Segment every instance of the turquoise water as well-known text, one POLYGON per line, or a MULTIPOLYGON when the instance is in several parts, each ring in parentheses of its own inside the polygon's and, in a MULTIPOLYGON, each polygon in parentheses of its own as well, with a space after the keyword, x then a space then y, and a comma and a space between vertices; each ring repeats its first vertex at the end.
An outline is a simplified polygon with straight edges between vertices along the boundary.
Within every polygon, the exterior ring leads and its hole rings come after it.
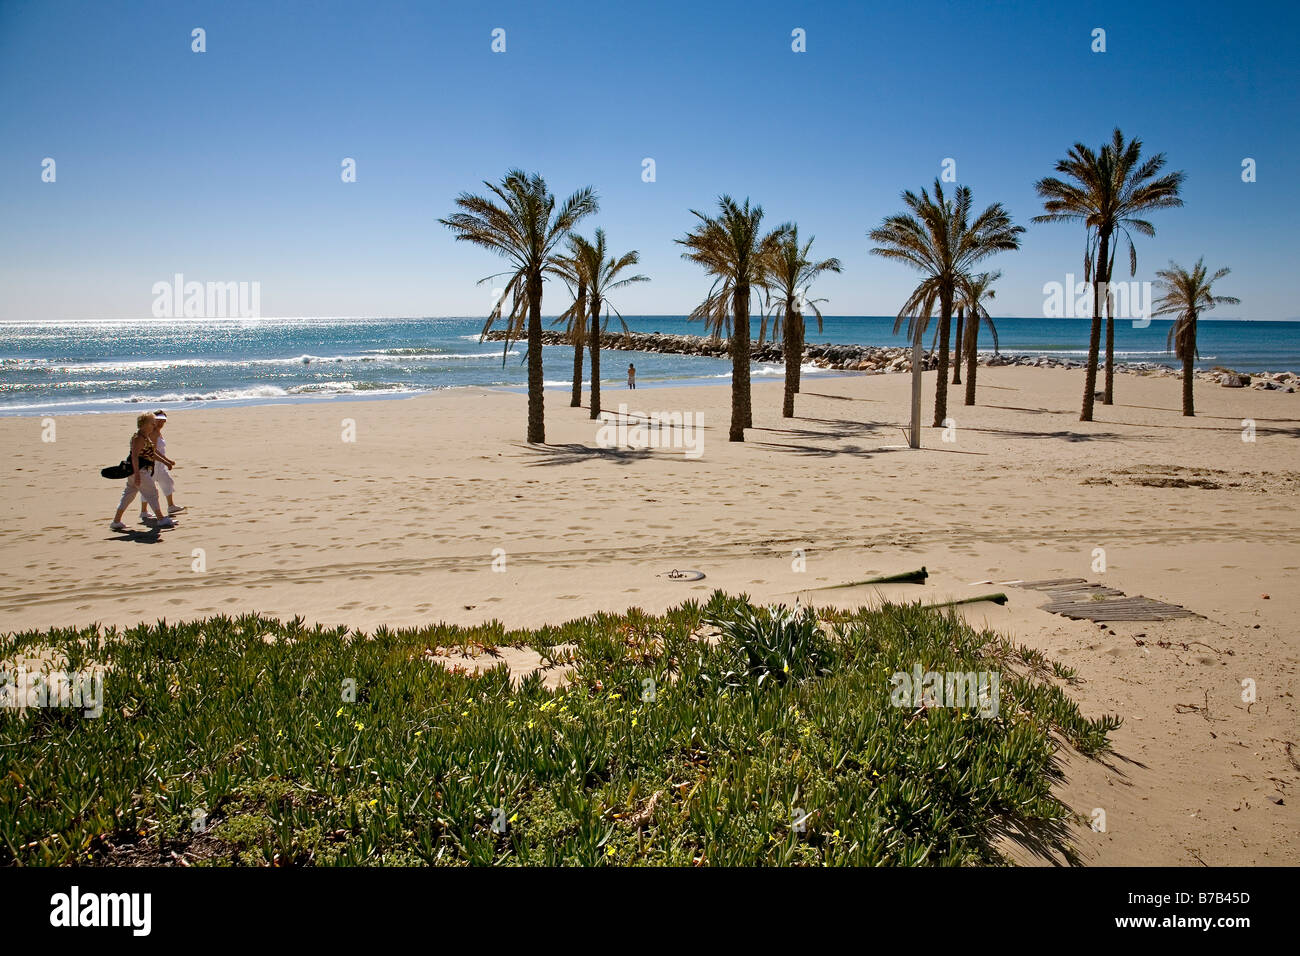
MULTIPOLYGON (((285 319, 140 321, 92 320, 56 323, 0 323, 0 415, 137 410, 143 405, 172 407, 398 396, 460 386, 517 387, 526 383, 523 346, 516 343, 504 355, 501 343, 478 343, 481 318, 338 319, 285 319)), ((1300 322, 1201 321, 1199 336, 1202 366, 1222 365, 1245 371, 1300 371, 1300 322)), ((640 386, 687 381, 721 383, 729 381, 729 360, 687 356, 613 352, 602 355, 602 382, 625 384, 628 361, 636 363, 640 386)), ((1082 358, 1087 354, 1088 319, 996 319, 1002 353, 1082 358)), ((811 341, 887 346, 905 345, 904 336, 892 334, 893 317, 826 317, 822 333, 812 330, 811 341)), ((1146 328, 1116 323, 1117 361, 1174 363, 1164 347, 1169 323, 1157 321, 1146 328)), ((626 323, 634 331, 700 334, 701 326, 680 316, 629 316, 626 323)), ((555 345, 544 349, 545 378, 551 387, 569 388, 572 372, 572 347, 555 345)), ((755 366, 754 378, 779 377, 784 370, 775 364, 755 366)), ((980 347, 991 350, 991 340, 985 331, 980 347)))

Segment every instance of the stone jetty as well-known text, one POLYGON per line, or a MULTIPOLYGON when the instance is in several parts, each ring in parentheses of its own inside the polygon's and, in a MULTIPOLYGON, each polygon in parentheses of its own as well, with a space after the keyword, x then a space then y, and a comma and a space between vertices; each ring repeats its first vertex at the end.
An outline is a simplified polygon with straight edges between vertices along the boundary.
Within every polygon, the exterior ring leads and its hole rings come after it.
MULTIPOLYGON (((911 371, 911 348, 825 343, 805 344, 801 364, 825 369, 880 374, 911 371)), ((601 334, 601 348, 605 350, 688 355, 722 358, 730 357, 730 344, 726 338, 663 333, 631 332, 607 332, 601 334)), ((1300 377, 1290 372, 1241 373, 1217 366, 1213 369, 1196 371, 1198 380, 1229 387, 1247 387, 1265 390, 1300 391, 1300 377)), ((977 361, 982 366, 995 367, 1007 366, 1080 369, 1086 364, 1080 359, 1037 355, 981 352, 977 361)), ((1181 367, 1149 362, 1116 363, 1117 370, 1132 374, 1181 377, 1181 367)), ((784 343, 777 341, 752 346, 751 359, 753 363, 778 364, 784 361, 784 343)), ((544 330, 543 345, 573 345, 566 333, 558 330, 544 330)), ((925 351, 923 370, 934 370, 937 366, 937 353, 925 351)), ((502 341, 505 336, 501 330, 487 332, 486 341, 502 341)))

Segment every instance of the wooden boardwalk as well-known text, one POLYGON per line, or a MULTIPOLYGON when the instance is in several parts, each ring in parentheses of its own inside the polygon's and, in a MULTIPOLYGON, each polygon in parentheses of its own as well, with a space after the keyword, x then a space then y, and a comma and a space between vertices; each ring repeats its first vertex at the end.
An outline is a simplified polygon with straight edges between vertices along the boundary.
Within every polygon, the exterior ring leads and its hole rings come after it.
POLYGON ((1042 591, 1049 595, 1050 601, 1042 606, 1043 610, 1073 619, 1084 619, 1096 622, 1109 621, 1157 621, 1202 616, 1183 607, 1140 596, 1131 597, 1116 589, 1092 583, 1082 578, 1068 578, 1017 583, 1017 587, 1042 591))

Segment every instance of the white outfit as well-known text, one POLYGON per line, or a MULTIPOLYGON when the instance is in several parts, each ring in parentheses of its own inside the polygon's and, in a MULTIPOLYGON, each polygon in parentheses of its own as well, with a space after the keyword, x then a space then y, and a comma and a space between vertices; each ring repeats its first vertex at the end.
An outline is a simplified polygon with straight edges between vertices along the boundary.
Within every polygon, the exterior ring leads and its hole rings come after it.
MULTIPOLYGON (((174 493, 174 482, 166 466, 160 462, 155 462, 154 479, 158 493, 162 496, 171 497, 174 493)), ((165 440, 160 436, 155 444, 158 454, 165 456, 165 440)))

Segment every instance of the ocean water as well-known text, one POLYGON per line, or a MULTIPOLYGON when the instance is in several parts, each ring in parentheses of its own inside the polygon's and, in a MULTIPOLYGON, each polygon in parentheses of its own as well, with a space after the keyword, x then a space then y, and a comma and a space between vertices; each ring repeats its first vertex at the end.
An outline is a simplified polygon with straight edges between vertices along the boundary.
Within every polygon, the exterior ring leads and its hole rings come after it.
MULTIPOLYGON (((443 388, 470 386, 517 388, 526 384, 523 344, 480 343, 481 318, 336 319, 306 318, 238 320, 92 320, 61 322, 0 322, 0 415, 102 412, 152 408, 402 396, 443 388)), ((1300 371, 1300 322, 1201 321, 1199 335, 1202 367, 1221 365, 1244 371, 1300 371)), ((730 360, 648 353, 602 353, 602 383, 625 384, 627 362, 636 363, 639 386, 686 382, 723 384, 729 380, 730 360)), ((1089 319, 996 319, 1002 353, 1081 358, 1086 356, 1089 319)), ((906 345, 905 336, 892 334, 893 317, 826 317, 822 332, 810 328, 810 341, 885 346, 906 345)), ((1141 329, 1126 321, 1116 325, 1116 361, 1175 364, 1165 349, 1168 322, 1156 321, 1141 329)), ((572 347, 551 345, 544 349, 544 374, 549 387, 568 389, 572 374, 572 347)), ((627 326, 634 331, 700 334, 703 327, 680 316, 628 316, 627 326)), ((754 378, 779 377, 783 369, 776 364, 755 366, 754 378)), ((993 348, 987 331, 981 333, 981 351, 993 348)))

